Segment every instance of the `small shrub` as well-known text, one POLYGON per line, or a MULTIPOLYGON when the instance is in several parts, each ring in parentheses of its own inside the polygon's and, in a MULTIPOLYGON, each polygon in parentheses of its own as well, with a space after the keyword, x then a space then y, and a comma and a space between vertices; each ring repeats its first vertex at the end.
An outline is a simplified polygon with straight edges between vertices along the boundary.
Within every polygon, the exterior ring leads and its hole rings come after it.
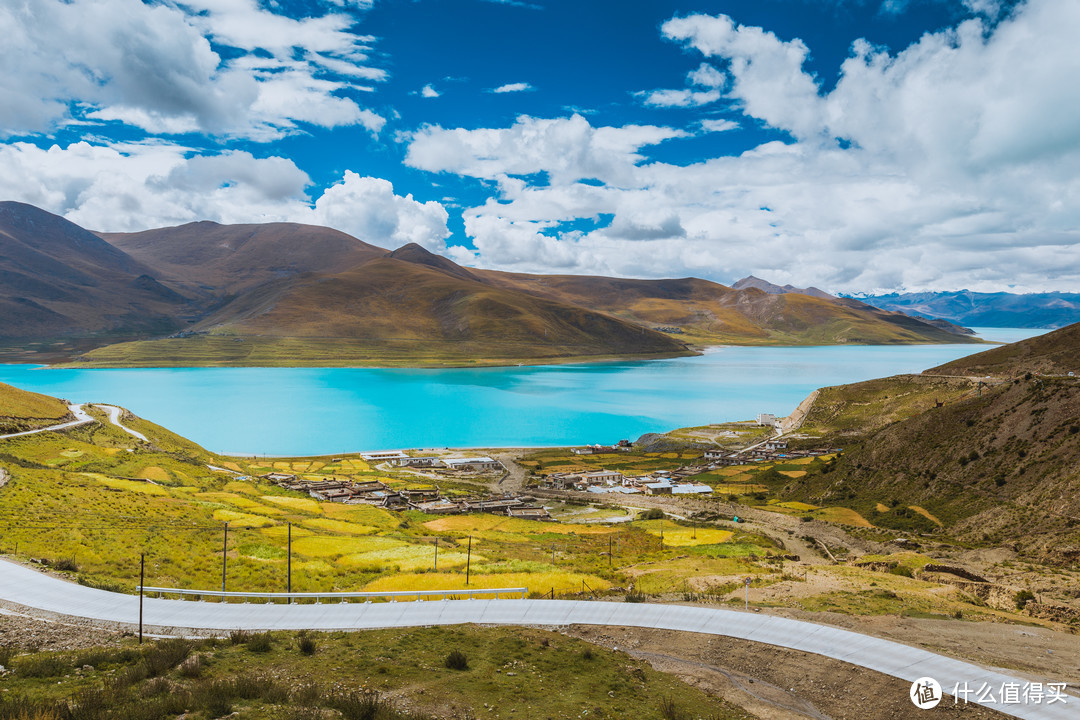
POLYGON ((654 508, 645 511, 638 516, 638 520, 656 520, 665 518, 665 513, 660 509, 654 508))
POLYGON ((212 718, 218 718, 230 714, 233 706, 232 683, 224 680, 219 680, 198 685, 193 694, 193 702, 200 708, 206 711, 207 715, 212 718))
POLYGON ((232 645, 238 645, 246 643, 250 640, 253 634, 251 632, 244 630, 239 629, 229 632, 229 639, 232 645))
POLYGON ((307 635, 304 635, 298 638, 298 647, 301 653, 305 655, 310 656, 316 652, 317 646, 316 641, 311 637, 307 635))
POLYGON ((246 647, 250 652, 263 653, 269 652, 272 648, 272 635, 270 630, 262 633, 256 634, 249 639, 246 643, 246 647))
POLYGON ((143 651, 143 658, 150 676, 155 677, 162 675, 170 671, 186 659, 193 649, 193 642, 183 639, 168 639, 156 643, 143 651))
POLYGON ((642 592, 632 590, 627 592, 624 598, 625 602, 632 603, 642 603, 646 601, 646 595, 642 592))
POLYGON ((448 669, 457 670, 466 670, 468 667, 468 663, 467 656, 461 650, 453 650, 446 656, 444 663, 448 669))
POLYGON ((690 716, 681 708, 675 702, 671 697, 666 697, 661 700, 659 709, 661 716, 664 720, 690 720, 690 716))
POLYGON ((1025 589, 1017 592, 1014 596, 1015 605, 1017 610, 1024 610, 1028 603, 1035 600, 1035 595, 1029 590, 1025 589))
POLYGON ((54 654, 49 653, 20 658, 16 661, 14 669, 18 676, 28 678, 46 678, 60 676, 70 671, 73 667, 68 661, 54 654))
POLYGON ((203 657, 200 655, 193 655, 186 659, 179 665, 178 670, 181 676, 190 679, 195 679, 201 676, 204 669, 203 657))
POLYGON ((77 572, 79 569, 73 558, 65 558, 59 560, 51 561, 47 561, 46 564, 55 570, 62 571, 77 572))
POLYGON ((590 661, 595 657, 591 648, 586 648, 582 654, 582 658, 587 661, 590 661))
POLYGON ((11 662, 18 650, 13 646, 0 645, 0 666, 9 667, 11 666, 11 662))
POLYGON ((891 568, 889 571, 890 574, 911 578, 913 577, 913 572, 911 568, 901 565, 891 568))

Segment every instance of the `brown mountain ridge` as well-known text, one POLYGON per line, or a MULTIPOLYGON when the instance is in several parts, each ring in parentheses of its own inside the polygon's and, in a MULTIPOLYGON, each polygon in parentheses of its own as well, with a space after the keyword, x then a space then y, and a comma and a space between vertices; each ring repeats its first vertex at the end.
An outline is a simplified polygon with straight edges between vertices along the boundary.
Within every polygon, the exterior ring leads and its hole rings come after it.
POLYGON ((793 293, 771 294, 755 288, 739 290, 701 279, 641 280, 600 277, 527 275, 465 268, 414 243, 389 251, 330 228, 290 223, 234 225, 200 222, 133 233, 93 233, 30 205, 0 203, 0 309, 0 342, 44 359, 46 342, 53 356, 69 358, 87 346, 97 348, 78 357, 82 365, 468 365, 684 355, 709 344, 939 343, 964 341, 930 323, 847 300, 793 293))

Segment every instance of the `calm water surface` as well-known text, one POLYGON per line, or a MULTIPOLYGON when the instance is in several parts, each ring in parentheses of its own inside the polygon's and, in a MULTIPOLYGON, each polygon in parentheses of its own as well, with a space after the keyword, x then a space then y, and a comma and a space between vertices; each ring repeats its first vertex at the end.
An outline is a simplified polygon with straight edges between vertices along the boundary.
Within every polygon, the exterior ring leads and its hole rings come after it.
MULTIPOLYGON (((763 411, 785 416, 815 388, 926 369, 987 348, 970 345, 923 346, 715 347, 702 356, 653 361, 510 368, 415 370, 288 368, 48 369, 30 365, 0 365, 0 382, 80 402, 107 402, 121 405, 218 453, 300 455, 397 448, 530 446, 605 443, 680 427, 752 418, 763 411)), ((1047 331, 997 328, 980 330, 981 337, 1010 342, 1047 331)))

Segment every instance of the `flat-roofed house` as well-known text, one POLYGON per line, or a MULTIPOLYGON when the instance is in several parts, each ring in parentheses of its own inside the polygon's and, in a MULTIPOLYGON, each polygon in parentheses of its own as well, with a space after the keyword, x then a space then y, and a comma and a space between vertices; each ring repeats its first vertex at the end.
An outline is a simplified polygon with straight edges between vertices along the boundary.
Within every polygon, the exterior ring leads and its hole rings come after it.
POLYGON ((504 470, 503 466, 500 462, 489 457, 484 456, 482 457, 460 458, 448 458, 444 460, 447 467, 453 470, 470 471, 504 470))
POLYGON ((390 464, 397 467, 434 467, 441 464, 440 459, 434 456, 416 457, 407 456, 390 459, 390 464))
POLYGON ((590 485, 595 485, 606 484, 611 485, 621 483, 624 477, 622 473, 610 470, 601 470, 597 471, 593 471, 580 474, 580 480, 590 485))
POLYGON ((369 462, 376 462, 393 461, 408 457, 407 454, 399 450, 395 451, 383 451, 359 453, 362 459, 369 462))

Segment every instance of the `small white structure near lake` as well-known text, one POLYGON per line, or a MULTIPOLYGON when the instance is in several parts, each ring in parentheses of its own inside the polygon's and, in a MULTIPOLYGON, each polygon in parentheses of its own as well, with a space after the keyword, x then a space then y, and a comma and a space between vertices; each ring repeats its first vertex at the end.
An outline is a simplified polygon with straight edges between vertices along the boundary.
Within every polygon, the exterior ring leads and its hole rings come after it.
POLYGON ((395 451, 363 452, 359 454, 363 460, 371 462, 393 461, 409 457, 404 451, 397 450, 395 451))
POLYGON ((452 470, 471 471, 496 470, 503 470, 504 468, 500 462, 489 457, 483 456, 484 457, 461 458, 448 458, 444 459, 446 466, 452 470))

